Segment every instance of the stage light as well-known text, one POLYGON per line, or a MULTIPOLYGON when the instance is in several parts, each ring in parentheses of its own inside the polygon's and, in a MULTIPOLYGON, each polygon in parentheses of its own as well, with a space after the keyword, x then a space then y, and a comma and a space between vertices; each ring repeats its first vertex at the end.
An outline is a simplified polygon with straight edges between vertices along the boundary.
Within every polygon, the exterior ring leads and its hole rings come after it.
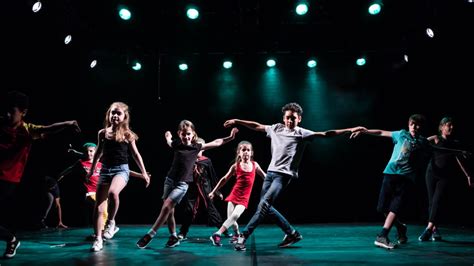
POLYGON ((198 18, 199 16, 199 12, 197 8, 193 7, 189 8, 188 7, 186 14, 188 18, 193 20, 198 18))
POLYGON ((94 68, 97 64, 97 60, 93 59, 95 60, 91 61, 90 66, 90 68, 94 68))
POLYGON ((267 66, 271 68, 275 66, 276 65, 276 61, 273 59, 268 59, 266 63, 267 66))
POLYGON ((313 68, 317 66, 317 61, 313 59, 309 59, 311 60, 308 60, 307 65, 309 68, 313 68))
POLYGON ((64 42, 66 45, 70 43, 72 39, 72 36, 71 35, 67 35, 64 40, 64 42))
POLYGON ((185 63, 180 63, 182 64, 178 64, 180 65, 178 66, 181 71, 186 71, 188 69, 188 65, 185 63))
POLYGON ((120 18, 124 20, 130 20, 131 18, 131 12, 126 8, 120 8, 119 13, 120 18))
POLYGON ((232 64, 233 65, 231 61, 228 60, 223 62, 223 66, 225 69, 229 69, 232 68, 232 64))
POLYGON ((407 62, 408 62, 408 56, 406 53, 404 56, 404 61, 407 62))
POLYGON ((376 15, 380 13, 381 9, 381 4, 377 3, 374 3, 370 5, 368 9, 369 14, 374 15, 376 15))
POLYGON ((431 28, 427 28, 426 31, 427 36, 431 38, 435 37, 434 36, 434 32, 431 28))
POLYGON ((305 3, 299 3, 296 7, 295 9, 296 13, 297 14, 301 16, 304 15, 308 12, 308 5, 305 3))
POLYGON ((366 64, 366 59, 362 57, 360 59, 359 57, 356 61, 356 63, 358 66, 362 66, 366 64))
POLYGON ((41 11, 42 5, 40 1, 37 1, 32 7, 32 11, 36 13, 36 11, 37 13, 40 9, 41 11))
POLYGON ((132 67, 133 70, 137 71, 141 70, 142 66, 137 60, 134 65, 132 67))

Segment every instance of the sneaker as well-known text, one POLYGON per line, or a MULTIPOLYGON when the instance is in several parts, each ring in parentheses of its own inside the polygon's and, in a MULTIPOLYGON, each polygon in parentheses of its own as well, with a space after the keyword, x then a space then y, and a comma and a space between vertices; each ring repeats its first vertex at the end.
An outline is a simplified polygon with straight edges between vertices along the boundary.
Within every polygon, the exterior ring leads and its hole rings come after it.
POLYGON ((180 232, 177 236, 180 241, 188 240, 187 239, 186 234, 184 234, 180 232))
POLYGON ((113 238, 113 236, 121 229, 118 227, 114 225, 116 224, 112 224, 108 223, 103 233, 103 238, 107 239, 108 240, 113 238))
POLYGON ((16 255, 16 251, 20 245, 20 241, 19 240, 15 238, 15 240, 6 243, 6 249, 4 255, 5 258, 12 258, 16 255))
POLYGON ((238 239, 238 234, 234 234, 230 240, 229 241, 230 244, 234 244, 237 243, 238 239))
POLYGON ((146 248, 147 245, 151 242, 152 238, 150 235, 151 234, 146 234, 136 243, 137 247, 142 249, 146 248))
POLYGON ((91 247, 90 251, 95 252, 97 252, 103 249, 103 241, 96 238, 93 243, 92 247, 91 247))
POLYGON ((166 247, 171 247, 169 248, 175 247, 180 244, 180 242, 177 236, 171 235, 170 236, 166 244, 166 247))
POLYGON ((426 228, 423 232, 419 237, 418 240, 421 241, 427 241, 431 239, 433 233, 431 229, 426 228))
POLYGON ((387 236, 377 236, 375 241, 374 242, 375 245, 379 247, 385 248, 390 250, 395 248, 396 246, 396 244, 391 242, 390 241, 387 236))
POLYGON ((295 231, 293 234, 289 235, 285 235, 285 236, 282 241, 282 242, 278 244, 278 247, 282 248, 287 247, 303 239, 299 232, 295 231))
POLYGON ((237 243, 234 245, 234 249, 237 251, 244 251, 246 250, 246 246, 245 245, 246 239, 243 234, 240 234, 238 237, 237 243))
POLYGON ((401 224, 401 226, 397 227, 397 233, 398 231, 397 239, 397 243, 400 244, 404 244, 408 241, 407 234, 407 226, 405 224, 401 224))
POLYGON ((430 239, 432 241, 441 241, 442 239, 441 235, 438 229, 437 228, 433 230, 432 235, 430 239))
POLYGON ((215 233, 210 237, 210 239, 211 241, 214 246, 222 246, 221 240, 221 236, 215 233))

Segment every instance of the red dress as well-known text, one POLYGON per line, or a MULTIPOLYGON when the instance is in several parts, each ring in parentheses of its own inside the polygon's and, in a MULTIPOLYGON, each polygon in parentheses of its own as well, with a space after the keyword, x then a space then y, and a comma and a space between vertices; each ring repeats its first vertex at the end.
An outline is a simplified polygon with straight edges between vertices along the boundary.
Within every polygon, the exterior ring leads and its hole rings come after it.
POLYGON ((229 196, 225 200, 233 203, 237 205, 237 204, 242 205, 247 208, 254 181, 255 180, 256 168, 255 162, 252 161, 252 165, 253 167, 252 171, 248 172, 242 170, 238 162, 235 171, 236 178, 236 182, 229 196))

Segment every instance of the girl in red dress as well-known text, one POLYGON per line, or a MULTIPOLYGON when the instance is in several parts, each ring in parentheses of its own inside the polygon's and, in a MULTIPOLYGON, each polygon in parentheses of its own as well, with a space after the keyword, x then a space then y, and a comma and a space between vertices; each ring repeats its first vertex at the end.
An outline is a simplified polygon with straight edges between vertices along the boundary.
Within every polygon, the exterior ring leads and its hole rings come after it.
MULTIPOLYGON (((219 230, 213 234, 210 238, 214 246, 221 246, 221 234, 227 230, 232 225, 235 232, 234 236, 239 236, 239 228, 236 221, 242 214, 247 207, 256 173, 264 179, 266 174, 257 162, 253 161, 253 151, 252 144, 247 141, 242 141, 237 145, 235 164, 232 165, 227 173, 219 181, 215 188, 208 195, 212 200, 216 193, 232 176, 236 176, 236 181, 230 195, 224 200, 228 201, 228 206, 227 211, 228 217, 219 230)), ((233 238, 230 243, 234 243, 238 238, 234 237, 233 238)))

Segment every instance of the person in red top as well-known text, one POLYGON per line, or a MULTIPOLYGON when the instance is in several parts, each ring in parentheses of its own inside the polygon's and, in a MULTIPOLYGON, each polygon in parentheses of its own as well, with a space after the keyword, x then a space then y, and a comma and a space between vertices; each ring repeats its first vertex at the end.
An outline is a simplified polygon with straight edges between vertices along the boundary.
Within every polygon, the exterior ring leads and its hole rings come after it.
POLYGON ((232 225, 235 233, 230 243, 235 243, 239 234, 240 234, 237 220, 248 206, 248 204, 256 174, 260 175, 264 180, 266 174, 257 162, 253 161, 253 151, 252 144, 247 141, 242 141, 237 145, 235 164, 232 165, 224 177, 221 178, 215 188, 207 195, 212 199, 214 198, 215 194, 232 176, 236 175, 236 181, 230 195, 224 200, 228 201, 228 207, 227 209, 228 217, 219 230, 212 235, 210 239, 215 246, 222 246, 221 241, 221 234, 231 227, 232 225))
POLYGON ((33 141, 42 138, 51 133, 54 133, 69 127, 74 128, 77 132, 81 131, 76 120, 60 122, 49 125, 37 125, 25 122, 24 119, 28 111, 29 99, 27 95, 18 91, 11 91, 1 98, 0 106, 1 110, 0 117, 0 208, 1 212, 0 219, 0 238, 8 243, 4 255, 5 258, 13 258, 16 254, 16 250, 20 246, 20 242, 11 231, 5 228, 6 218, 12 216, 5 211, 11 206, 12 197, 21 180, 27 161, 33 141))

